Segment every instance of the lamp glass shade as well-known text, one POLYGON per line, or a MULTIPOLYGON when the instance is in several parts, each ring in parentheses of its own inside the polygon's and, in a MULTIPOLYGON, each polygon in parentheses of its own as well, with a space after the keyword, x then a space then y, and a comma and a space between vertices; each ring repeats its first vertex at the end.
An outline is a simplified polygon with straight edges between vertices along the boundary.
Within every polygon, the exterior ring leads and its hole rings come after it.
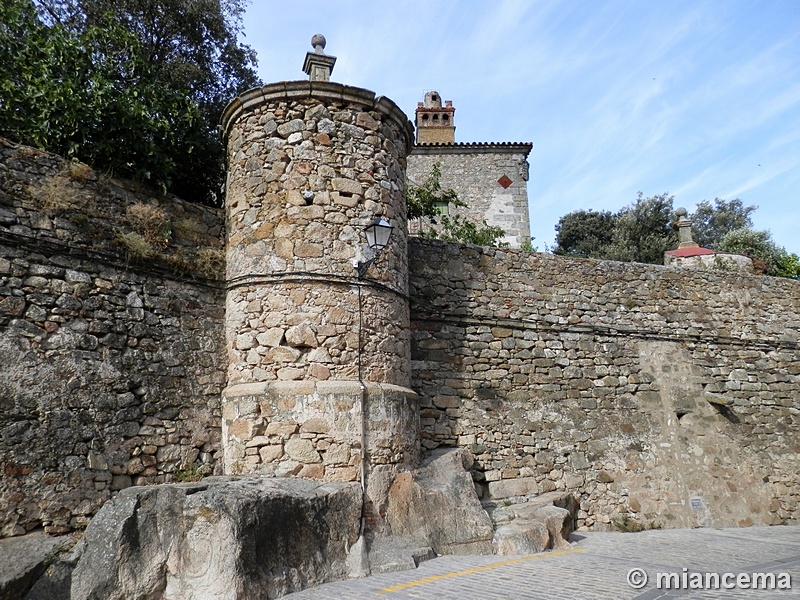
POLYGON ((388 244, 393 228, 383 217, 378 217, 374 222, 365 228, 365 232, 368 246, 373 249, 377 250, 381 250, 388 244))

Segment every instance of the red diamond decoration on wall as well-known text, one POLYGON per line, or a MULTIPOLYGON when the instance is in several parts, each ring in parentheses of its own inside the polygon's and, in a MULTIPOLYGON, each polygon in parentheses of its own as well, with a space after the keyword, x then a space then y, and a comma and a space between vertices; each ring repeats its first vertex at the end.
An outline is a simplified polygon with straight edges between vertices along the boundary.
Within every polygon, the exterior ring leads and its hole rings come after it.
POLYGON ((504 189, 509 187, 513 182, 508 176, 504 175, 497 181, 504 189))

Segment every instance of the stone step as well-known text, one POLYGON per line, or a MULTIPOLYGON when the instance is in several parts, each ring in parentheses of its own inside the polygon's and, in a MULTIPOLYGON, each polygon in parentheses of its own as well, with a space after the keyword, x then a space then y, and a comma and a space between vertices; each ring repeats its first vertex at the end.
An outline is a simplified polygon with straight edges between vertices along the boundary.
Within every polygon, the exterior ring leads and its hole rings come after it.
POLYGON ((549 492, 541 495, 510 497, 498 501, 494 500, 483 501, 482 505, 490 516, 495 528, 492 544, 495 554, 502 555, 531 554, 553 549, 563 549, 571 547, 568 539, 574 528, 577 502, 571 494, 564 492, 549 492))
POLYGON ((368 551, 369 568, 371 574, 385 573, 416 568, 422 562, 437 557, 436 553, 430 547, 420 545, 412 540, 398 536, 381 536, 373 539, 367 543, 368 551))

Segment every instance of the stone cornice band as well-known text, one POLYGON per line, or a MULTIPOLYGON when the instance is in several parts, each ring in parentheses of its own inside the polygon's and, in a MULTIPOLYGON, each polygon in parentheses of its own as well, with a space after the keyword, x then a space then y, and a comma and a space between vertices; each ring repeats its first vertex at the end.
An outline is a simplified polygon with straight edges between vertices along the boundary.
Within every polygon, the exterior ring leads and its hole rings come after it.
POLYGON ((500 143, 486 142, 473 142, 469 143, 441 144, 419 144, 414 146, 411 154, 418 155, 464 154, 501 153, 505 153, 512 154, 522 152, 527 156, 533 148, 533 144, 529 142, 504 142, 500 143))
POLYGON ((414 127, 404 112, 391 100, 384 96, 376 96, 371 90, 336 83, 304 81, 291 81, 272 84, 250 89, 232 100, 225 108, 220 119, 219 132, 225 144, 233 125, 242 115, 265 103, 297 100, 303 98, 313 98, 325 103, 338 102, 359 106, 365 110, 374 110, 394 121, 403 135, 403 140, 406 145, 406 153, 410 152, 413 146, 414 134, 414 127))

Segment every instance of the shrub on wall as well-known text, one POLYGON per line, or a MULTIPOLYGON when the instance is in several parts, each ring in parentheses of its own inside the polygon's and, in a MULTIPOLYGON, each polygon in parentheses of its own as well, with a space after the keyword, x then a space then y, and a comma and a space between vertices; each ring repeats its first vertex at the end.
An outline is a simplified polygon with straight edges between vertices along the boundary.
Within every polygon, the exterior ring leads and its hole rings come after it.
POLYGON ((800 277, 800 261, 796 254, 788 253, 784 248, 777 245, 773 240, 769 231, 758 231, 745 228, 739 228, 726 233, 716 245, 717 250, 724 253, 737 254, 743 254, 761 263, 766 274, 774 276, 794 278, 800 277))
POLYGON ((505 235, 505 231, 499 227, 489 225, 485 220, 479 223, 459 214, 449 215, 450 207, 467 207, 466 203, 461 200, 453 189, 441 187, 441 164, 437 162, 433 165, 431 173, 422 185, 408 184, 405 193, 408 220, 419 219, 427 221, 429 227, 420 226, 420 236, 425 237, 478 245, 502 247, 508 245, 500 241, 505 235))

